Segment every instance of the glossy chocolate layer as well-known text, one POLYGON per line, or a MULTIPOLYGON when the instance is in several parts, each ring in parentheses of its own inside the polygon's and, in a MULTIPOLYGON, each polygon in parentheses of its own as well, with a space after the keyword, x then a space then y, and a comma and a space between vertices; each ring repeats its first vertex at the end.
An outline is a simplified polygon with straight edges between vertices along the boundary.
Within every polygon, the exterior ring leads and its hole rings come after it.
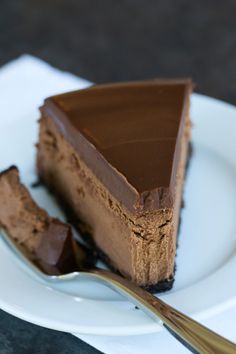
POLYGON ((157 80, 120 84, 99 85, 86 89, 56 96, 47 99, 41 110, 43 115, 51 117, 61 132, 77 151, 79 155, 93 172, 116 198, 130 210, 140 212, 157 209, 161 207, 169 207, 173 204, 172 195, 172 187, 175 183, 179 149, 179 141, 181 137, 188 105, 188 97, 192 89, 191 80, 157 80))

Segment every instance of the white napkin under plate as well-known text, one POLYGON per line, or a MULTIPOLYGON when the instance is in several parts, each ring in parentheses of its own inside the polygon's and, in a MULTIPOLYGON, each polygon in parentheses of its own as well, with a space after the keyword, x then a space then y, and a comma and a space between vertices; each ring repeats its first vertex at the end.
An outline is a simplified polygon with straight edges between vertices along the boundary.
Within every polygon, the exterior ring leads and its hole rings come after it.
MULTIPOLYGON (((19 58, 0 68, 0 100, 1 114, 9 119, 19 119, 19 117, 24 115, 24 112, 35 110, 42 104, 44 98, 51 95, 88 86, 90 83, 69 73, 63 72, 56 69, 41 60, 28 55, 24 55, 19 58)), ((121 337, 112 337, 84 335, 75 335, 79 338, 105 353, 110 354, 151 354, 155 353, 166 354, 179 354, 190 353, 182 345, 167 332, 165 330, 155 334, 121 337)), ((210 319, 204 321, 205 325, 224 336, 236 342, 236 306, 210 319)), ((0 130, 1 128, 1 117, 0 119, 0 130)), ((219 286, 225 286, 220 283, 219 286)))

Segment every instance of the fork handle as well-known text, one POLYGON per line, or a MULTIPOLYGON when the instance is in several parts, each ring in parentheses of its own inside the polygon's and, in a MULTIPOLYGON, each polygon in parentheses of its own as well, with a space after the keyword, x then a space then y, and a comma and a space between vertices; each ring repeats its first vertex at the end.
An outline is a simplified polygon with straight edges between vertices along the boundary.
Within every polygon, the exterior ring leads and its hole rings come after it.
POLYGON ((233 343, 214 332, 187 316, 173 308, 158 298, 156 297, 122 277, 118 275, 105 270, 97 269, 89 271, 90 276, 94 277, 104 284, 127 298, 155 320, 161 320, 165 328, 176 338, 190 350, 194 353, 213 354, 236 354, 236 344, 233 343))

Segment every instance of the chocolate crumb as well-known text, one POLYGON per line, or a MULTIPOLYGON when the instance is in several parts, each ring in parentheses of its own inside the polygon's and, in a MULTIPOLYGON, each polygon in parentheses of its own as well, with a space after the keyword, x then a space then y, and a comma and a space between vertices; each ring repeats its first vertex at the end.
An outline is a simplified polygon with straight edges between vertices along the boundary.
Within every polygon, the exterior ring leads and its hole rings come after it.
POLYGON ((32 183, 31 184, 32 189, 33 188, 37 188, 43 185, 41 181, 39 180, 36 181, 32 183))

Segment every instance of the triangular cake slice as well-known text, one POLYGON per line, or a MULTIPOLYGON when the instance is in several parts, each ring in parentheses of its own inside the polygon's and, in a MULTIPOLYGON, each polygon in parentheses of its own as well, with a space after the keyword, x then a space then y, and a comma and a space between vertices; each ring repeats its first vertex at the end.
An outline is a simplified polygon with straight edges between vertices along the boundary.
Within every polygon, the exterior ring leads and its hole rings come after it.
POLYGON ((113 84, 98 85, 82 90, 54 96, 46 99, 41 109, 40 130, 37 165, 40 178, 63 202, 67 212, 77 219, 77 224, 84 236, 90 235, 94 244, 111 267, 138 284, 154 290, 170 289, 173 279, 177 234, 185 170, 188 154, 190 122, 189 117, 189 97, 192 90, 192 82, 188 79, 182 80, 154 80, 113 84))

